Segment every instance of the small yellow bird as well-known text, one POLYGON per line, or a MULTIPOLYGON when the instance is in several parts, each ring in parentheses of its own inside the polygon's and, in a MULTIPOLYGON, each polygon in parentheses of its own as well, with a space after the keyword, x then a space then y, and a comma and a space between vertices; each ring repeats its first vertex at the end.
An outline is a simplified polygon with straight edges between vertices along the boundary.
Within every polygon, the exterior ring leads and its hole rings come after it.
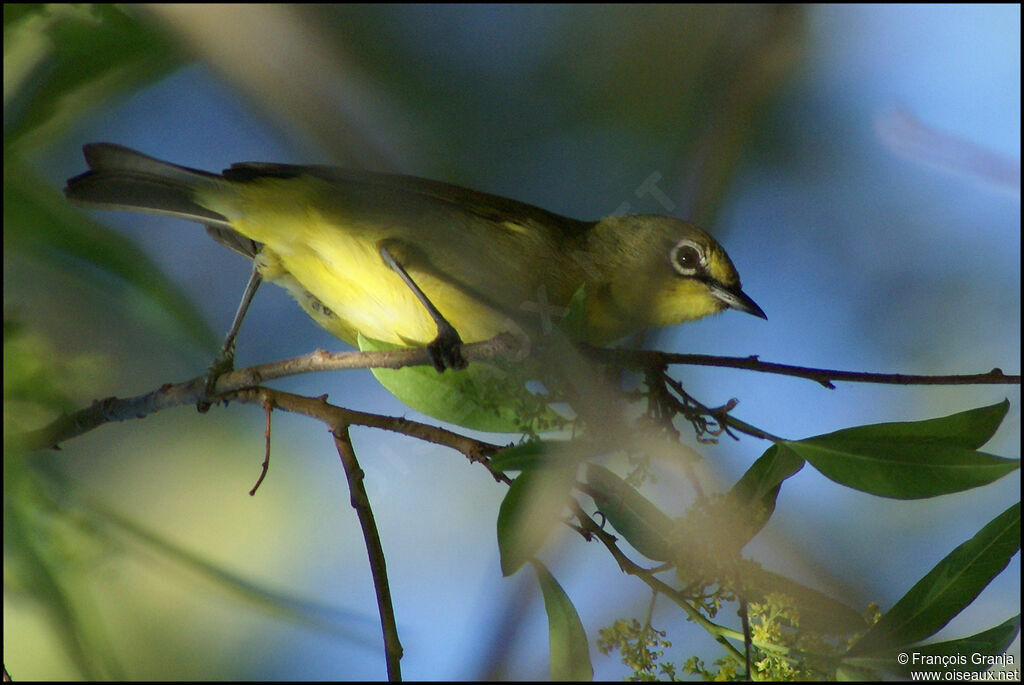
POLYGON ((261 277, 284 287, 316 322, 347 343, 357 346, 357 336, 405 346, 423 346, 435 340, 445 319, 464 342, 484 341, 501 332, 535 335, 548 311, 561 312, 578 292, 584 292, 582 329, 574 334, 583 341, 602 346, 648 326, 671 326, 731 308, 766 318, 760 307, 742 291, 737 271, 723 248, 704 231, 679 219, 648 215, 613 216, 595 222, 570 219, 521 202, 421 178, 328 167, 257 163, 235 163, 220 175, 171 164, 116 144, 98 143, 83 146, 89 171, 69 180, 64 192, 73 202, 94 207, 170 215, 202 223, 216 240, 252 259, 261 277))

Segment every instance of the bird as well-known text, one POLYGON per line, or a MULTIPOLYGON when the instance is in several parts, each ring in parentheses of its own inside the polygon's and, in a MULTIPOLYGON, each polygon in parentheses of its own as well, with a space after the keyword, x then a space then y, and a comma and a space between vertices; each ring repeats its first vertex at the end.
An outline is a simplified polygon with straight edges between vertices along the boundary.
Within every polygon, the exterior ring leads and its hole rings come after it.
POLYGON ((571 335, 577 341, 603 347, 644 328, 671 326, 730 309, 767 319, 765 313, 742 289, 737 269, 722 246, 707 232, 678 218, 654 215, 615 215, 594 221, 571 219, 526 203, 438 181, 411 176, 328 166, 238 162, 218 174, 173 164, 114 143, 91 143, 82 147, 89 170, 66 181, 65 196, 79 206, 174 216, 202 224, 216 241, 252 260, 257 278, 284 287, 315 322, 353 347, 362 339, 398 346, 428 346, 437 371, 466 366, 458 350, 462 343, 487 340, 502 332, 534 338, 545 333, 552 313, 564 313, 574 301, 578 311, 571 335))

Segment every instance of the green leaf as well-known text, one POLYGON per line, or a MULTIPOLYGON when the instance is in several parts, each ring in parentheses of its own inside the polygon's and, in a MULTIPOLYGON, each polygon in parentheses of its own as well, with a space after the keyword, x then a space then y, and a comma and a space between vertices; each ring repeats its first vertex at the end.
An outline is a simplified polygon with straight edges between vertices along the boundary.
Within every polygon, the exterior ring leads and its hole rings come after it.
POLYGON ((878 496, 899 499, 913 499, 926 498, 958 492, 988 484, 1019 468, 1019 461, 1006 459, 984 453, 952 446, 889 442, 853 443, 814 439, 814 442, 803 441, 779 443, 810 463, 825 476, 842 485, 878 496))
POLYGON ((556 467, 526 471, 513 481, 500 506, 497 521, 497 533, 501 567, 504 576, 512 575, 537 552, 546 540, 553 526, 557 524, 575 475, 575 465, 568 465, 564 468, 556 467))
POLYGON ((912 662, 902 666, 898 660, 899 648, 843 659, 844 667, 848 664, 855 668, 868 668, 878 671, 884 671, 908 677, 910 672, 926 669, 936 670, 942 668, 940 658, 945 657, 951 668, 959 672, 982 672, 990 669, 995 663, 983 658, 977 663, 967 655, 978 655, 982 657, 997 657, 1004 654, 1019 632, 1022 615, 1018 614, 999 625, 968 637, 941 642, 915 646, 912 653, 926 658, 922 661, 930 661, 929 657, 935 657, 936 661, 932 663, 912 662))
POLYGON ((990 483, 1019 468, 1020 462, 977 451, 978 447, 990 438, 1006 413, 1008 403, 1002 403, 941 418, 915 422, 890 423, 856 427, 798 441, 782 441, 777 444, 809 462, 824 475, 837 483, 875 495, 900 499, 926 498, 965 490, 990 483))
POLYGON ((554 441, 531 440, 521 444, 500 450, 488 461, 491 469, 502 472, 535 470, 551 466, 570 466, 601 450, 580 440, 568 441, 554 441))
MULTIPOLYGON (((475 430, 514 433, 547 431, 563 424, 565 419, 546 406, 543 396, 530 393, 524 383, 525 379, 512 372, 484 363, 472 363, 466 369, 441 373, 429 366, 414 366, 397 369, 371 369, 372 373, 382 385, 406 406, 443 421, 475 430)), ((397 349, 403 346, 378 341, 358 335, 359 348, 364 351, 397 349)))
POLYGON ((917 442, 932 441, 972 449, 979 448, 991 439, 1007 413, 1009 406, 1008 399, 1002 402, 938 418, 909 422, 892 422, 853 427, 818 437, 821 438, 831 437, 857 441, 911 440, 917 442))
POLYGON ((804 461, 788 450, 780 450, 777 445, 773 445, 753 464, 733 487, 730 492, 739 502, 749 505, 769 500, 774 504, 780 483, 803 469, 804 461))
POLYGON ((863 655, 878 651, 896 648, 923 640, 938 631, 973 601, 995 576, 1003 570, 1020 547, 1021 523, 1019 501, 992 520, 970 539, 953 550, 907 592, 848 652, 849 656, 863 655))
POLYGON ((737 531, 743 529, 746 539, 736 541, 736 549, 740 549, 762 529, 774 511, 778 495, 781 489, 782 482, 801 470, 804 464, 804 460, 795 455, 791 450, 781 449, 774 444, 752 465, 730 491, 730 495, 742 511, 749 512, 749 517, 744 526, 733 528, 737 531))
POLYGON ((522 444, 500 450, 488 461, 493 470, 502 472, 530 470, 536 468, 542 467, 550 462, 550 448, 547 442, 537 440, 531 440, 522 444))
POLYGON ((586 476, 587 484, 586 492, 593 498, 601 512, 616 530, 639 552, 652 560, 667 561, 673 557, 672 533, 676 528, 675 522, 635 489, 609 470, 596 464, 588 464, 586 476))
POLYGON ((588 643, 585 631, 575 607, 555 578, 540 562, 533 559, 532 563, 535 569, 542 593, 549 625, 550 675, 552 681, 588 681, 593 679, 593 668, 590 660, 588 643))
MULTIPOLYGON (((1000 655, 1005 653, 1020 631, 1021 616, 1019 613, 1000 625, 964 638, 917 646, 915 650, 922 654, 935 655, 973 654, 988 655, 1000 655)), ((962 669, 969 670, 985 671, 994 664, 970 664, 972 668, 962 669)))
POLYGON ((756 572, 744 578, 744 584, 748 587, 747 598, 751 601, 761 601, 768 593, 781 593, 791 598, 799 613, 800 619, 800 628, 802 632, 832 635, 845 635, 864 630, 866 626, 865 618, 857 611, 846 604, 823 593, 784 576, 761 568, 756 572))

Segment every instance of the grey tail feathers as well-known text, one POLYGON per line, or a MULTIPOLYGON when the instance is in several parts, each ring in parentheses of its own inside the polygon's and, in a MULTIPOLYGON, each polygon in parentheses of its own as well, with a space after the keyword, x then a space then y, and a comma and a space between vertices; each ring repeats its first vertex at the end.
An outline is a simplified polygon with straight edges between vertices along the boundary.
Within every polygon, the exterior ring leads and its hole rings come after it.
POLYGON ((67 198, 78 204, 100 208, 125 210, 172 216, 199 222, 213 229, 231 229, 227 218, 196 203, 194 199, 194 192, 203 186, 218 182, 221 176, 164 162, 123 146, 109 143, 91 143, 82 147, 90 170, 67 181, 64 191, 67 198))

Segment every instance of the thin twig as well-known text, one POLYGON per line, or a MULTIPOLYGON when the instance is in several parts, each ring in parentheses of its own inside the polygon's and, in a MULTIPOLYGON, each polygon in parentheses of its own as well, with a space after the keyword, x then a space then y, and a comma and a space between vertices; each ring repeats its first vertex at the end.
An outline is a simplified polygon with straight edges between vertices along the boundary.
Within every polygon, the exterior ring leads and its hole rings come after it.
POLYGON ((615 537, 598 526, 575 501, 571 500, 574 514, 587 535, 596 537, 612 555, 624 573, 637 577, 652 589, 668 597, 688 615, 690 619, 705 629, 719 643, 738 659, 742 659, 743 655, 726 639, 726 635, 735 634, 735 632, 718 625, 709 620, 674 588, 658 578, 650 571, 632 561, 619 549, 615 537))
POLYGON ((744 649, 746 677, 745 679, 749 681, 753 679, 751 651, 752 641, 749 621, 748 604, 745 598, 739 598, 739 611, 744 639, 744 649))
POLYGON ((403 652, 398 633, 387 575, 386 562, 369 499, 364 486, 364 473, 360 467, 350 439, 348 425, 341 425, 333 429, 334 440, 345 471, 350 493, 350 501, 357 514, 368 555, 382 628, 388 677, 389 681, 401 681, 400 662, 403 652))
MULTIPOLYGON (((779 442, 783 439, 736 418, 729 413, 736 403, 731 402, 719 408, 709 408, 697 400, 683 389, 682 384, 663 373, 662 376, 664 383, 670 387, 688 403, 699 410, 703 414, 714 417, 721 429, 719 432, 726 431, 731 427, 750 436, 779 442)), ((693 412, 692 408, 686 407, 682 412, 688 419, 693 412)))
POLYGON ((268 402, 264 407, 266 415, 265 432, 265 452, 264 459, 261 465, 261 470, 257 481, 250 491, 249 495, 253 497, 267 475, 269 469, 270 453, 271 424, 273 405, 268 402))
POLYGON ((601 361, 634 368, 646 368, 677 364, 697 365, 739 369, 805 378, 816 382, 829 389, 836 388, 831 381, 883 384, 914 385, 1021 384, 1021 375, 1006 375, 1000 368, 993 368, 990 372, 974 374, 933 375, 894 374, 844 371, 840 370, 806 367, 761 361, 758 356, 738 357, 692 354, 669 353, 654 351, 587 347, 588 352, 601 361))
POLYGON ((466 456, 472 462, 486 462, 486 458, 504 447, 502 446, 471 438, 449 430, 399 417, 391 417, 348 409, 327 403, 327 395, 313 398, 267 388, 245 388, 229 394, 228 399, 260 405, 269 398, 276 409, 316 418, 329 426, 341 425, 369 427, 391 431, 424 441, 454 449, 466 456))

